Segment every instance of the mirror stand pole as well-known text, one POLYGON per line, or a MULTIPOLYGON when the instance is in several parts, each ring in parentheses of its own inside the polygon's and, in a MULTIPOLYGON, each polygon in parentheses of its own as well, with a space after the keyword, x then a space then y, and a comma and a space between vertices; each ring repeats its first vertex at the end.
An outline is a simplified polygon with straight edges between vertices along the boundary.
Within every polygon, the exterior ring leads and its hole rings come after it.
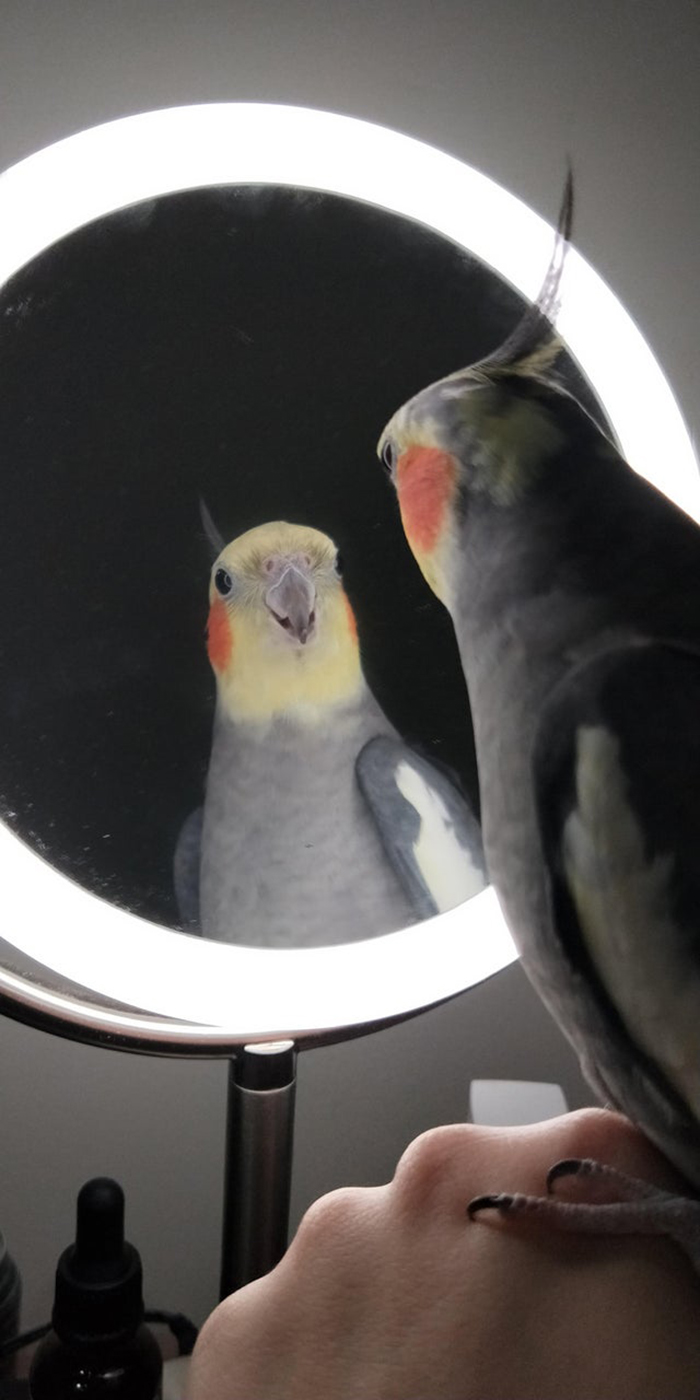
POLYGON ((230 1060, 229 1071, 220 1294, 222 1298, 271 1270, 286 1253, 292 1168, 296 1051, 292 1040, 246 1045, 230 1060))

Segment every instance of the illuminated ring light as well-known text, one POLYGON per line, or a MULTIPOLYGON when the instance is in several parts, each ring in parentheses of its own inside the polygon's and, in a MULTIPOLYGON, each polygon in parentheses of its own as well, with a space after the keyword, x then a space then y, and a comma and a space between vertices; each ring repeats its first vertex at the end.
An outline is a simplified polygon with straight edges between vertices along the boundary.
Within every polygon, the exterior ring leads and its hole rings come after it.
MULTIPOLYGON (((223 945, 181 934, 119 910, 57 873, 0 823, 0 883, 4 937, 30 957, 100 996, 143 1010, 132 1012, 54 992, 0 969, 0 992, 10 1013, 64 1027, 69 1033, 137 1048, 212 1054, 244 1041, 290 1035, 299 1040, 337 1037, 344 1028, 401 1017, 474 985, 512 962, 516 954, 491 888, 457 909, 396 933, 345 946, 283 951, 223 945)), ((418 221, 465 248, 531 300, 536 296, 551 254, 553 230, 518 200, 472 168, 420 142, 365 122, 307 109, 259 104, 218 104, 164 110, 112 122, 66 139, 21 162, 0 177, 0 285, 41 252, 82 225, 139 201, 200 186, 251 183, 300 186, 356 198, 418 221)), ((559 329, 596 392, 630 463, 695 516, 700 514, 700 484, 691 443, 668 384, 639 331, 599 276, 571 249, 565 266, 559 329)))

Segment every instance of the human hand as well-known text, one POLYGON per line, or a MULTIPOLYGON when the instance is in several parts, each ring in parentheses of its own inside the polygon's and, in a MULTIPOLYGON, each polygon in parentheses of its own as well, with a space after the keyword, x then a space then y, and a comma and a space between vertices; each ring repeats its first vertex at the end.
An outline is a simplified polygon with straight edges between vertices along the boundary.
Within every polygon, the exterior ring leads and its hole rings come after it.
POLYGON ((494 1190, 540 1192, 548 1169, 558 1158, 587 1155, 666 1187, 679 1185, 675 1171, 624 1118, 598 1110, 586 1110, 536 1125, 511 1129, 456 1125, 431 1130, 410 1144, 389 1186, 335 1191, 312 1205, 278 1268, 221 1303, 204 1327, 193 1358, 189 1400, 656 1400, 697 1396, 700 1373, 700 1285, 680 1251, 663 1239, 577 1237, 491 1219, 468 1221, 465 1208, 471 1197, 494 1190))

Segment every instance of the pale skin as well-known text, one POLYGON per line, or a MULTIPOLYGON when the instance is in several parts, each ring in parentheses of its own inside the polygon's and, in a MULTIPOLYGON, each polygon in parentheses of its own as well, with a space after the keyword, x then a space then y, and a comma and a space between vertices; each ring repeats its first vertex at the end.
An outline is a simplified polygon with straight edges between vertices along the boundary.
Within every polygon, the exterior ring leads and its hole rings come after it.
POLYGON ((663 1239, 567 1235, 530 1221, 508 1222, 489 1211, 469 1221, 465 1208, 470 1198, 499 1190, 541 1194, 547 1170, 558 1159, 586 1155, 666 1188, 683 1188, 673 1168, 625 1119, 603 1110, 588 1109, 528 1127, 494 1129, 461 1124, 432 1129, 408 1146, 388 1186, 337 1190, 313 1204, 286 1255, 274 1271, 223 1302, 206 1322, 195 1351, 187 1400, 687 1400, 700 1397, 700 1281, 676 1246, 663 1239))

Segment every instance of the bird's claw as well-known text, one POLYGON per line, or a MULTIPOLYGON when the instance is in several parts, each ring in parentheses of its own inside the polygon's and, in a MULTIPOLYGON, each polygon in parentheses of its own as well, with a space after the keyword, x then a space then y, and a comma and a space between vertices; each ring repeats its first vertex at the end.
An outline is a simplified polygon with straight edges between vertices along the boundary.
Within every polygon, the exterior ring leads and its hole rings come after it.
POLYGON ((561 1177, 583 1174, 588 1166, 596 1166, 590 1159, 569 1158, 560 1160, 551 1167, 547 1173, 546 1180, 546 1193, 551 1194, 554 1182, 561 1177))
POLYGON ((563 1178, 575 1178, 578 1183, 583 1183, 583 1191, 594 1197, 594 1202, 589 1199, 588 1204, 598 1203, 602 1193, 609 1194, 614 1198, 608 1204, 637 1201, 669 1199, 669 1194, 648 1182, 625 1174, 612 1167, 590 1158, 569 1158, 557 1162, 549 1169, 546 1179, 546 1190, 550 1195, 555 1182, 563 1178))
POLYGON ((544 1222, 566 1232, 608 1235, 664 1235, 674 1240, 688 1256, 696 1271, 700 1274, 700 1200, 666 1191, 645 1181, 627 1176, 613 1168, 588 1158, 560 1160, 551 1167, 546 1176, 546 1195, 539 1196, 516 1193, 485 1194, 472 1199, 466 1208, 470 1220, 484 1210, 496 1210, 507 1219, 520 1219, 526 1216, 538 1223, 544 1222), (589 1196, 589 1200, 558 1200, 552 1194, 554 1184, 564 1177, 573 1178, 582 1183, 589 1196))
POLYGON ((473 1219, 476 1214, 483 1210, 492 1209, 497 1209, 506 1213, 511 1206, 513 1199, 513 1195, 506 1193, 497 1193, 499 1194, 484 1195, 474 1198, 469 1203, 467 1207, 467 1213, 470 1219, 473 1219))

